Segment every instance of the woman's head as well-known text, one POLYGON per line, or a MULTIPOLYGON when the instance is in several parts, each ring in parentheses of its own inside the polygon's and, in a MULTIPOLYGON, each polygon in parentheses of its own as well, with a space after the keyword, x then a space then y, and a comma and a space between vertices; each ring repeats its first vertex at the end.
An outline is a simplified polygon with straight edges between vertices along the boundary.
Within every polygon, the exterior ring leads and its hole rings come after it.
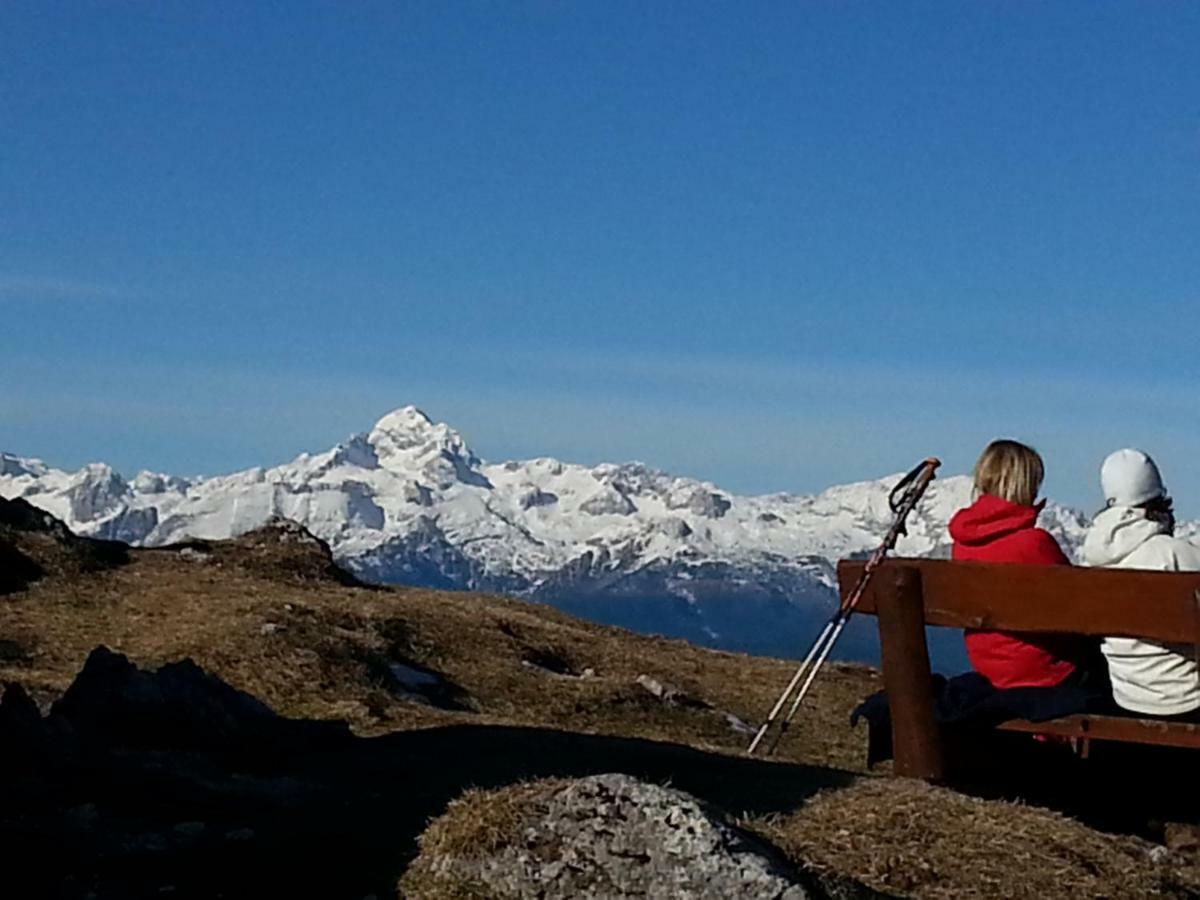
POLYGON ((1001 439, 991 442, 979 457, 974 470, 974 486, 978 494, 989 494, 1019 505, 1034 506, 1044 478, 1044 465, 1040 456, 1033 448, 1012 440, 1001 439))
POLYGON ((1142 510, 1147 518, 1162 524, 1172 534, 1175 527, 1173 503, 1165 487, 1160 471, 1152 458, 1142 451, 1130 448, 1112 452, 1104 461, 1101 470, 1101 485, 1108 506, 1130 507, 1142 510))

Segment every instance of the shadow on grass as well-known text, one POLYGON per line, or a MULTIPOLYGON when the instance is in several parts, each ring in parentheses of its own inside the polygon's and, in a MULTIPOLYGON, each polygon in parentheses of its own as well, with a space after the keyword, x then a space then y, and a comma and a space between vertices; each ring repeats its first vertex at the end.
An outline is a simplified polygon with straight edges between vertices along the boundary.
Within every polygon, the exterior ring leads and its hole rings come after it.
POLYGON ((551 729, 467 725, 398 733, 373 739, 347 738, 283 750, 230 753, 106 749, 49 765, 43 760, 0 791, 0 842, 18 863, 6 880, 57 896, 143 897, 169 895, 176 897, 249 896, 390 897, 428 822, 468 786, 493 787, 533 778, 620 772, 685 790, 732 812, 766 813, 794 808, 819 789, 847 785, 855 776, 834 770, 740 758, 647 740, 580 734, 551 729))

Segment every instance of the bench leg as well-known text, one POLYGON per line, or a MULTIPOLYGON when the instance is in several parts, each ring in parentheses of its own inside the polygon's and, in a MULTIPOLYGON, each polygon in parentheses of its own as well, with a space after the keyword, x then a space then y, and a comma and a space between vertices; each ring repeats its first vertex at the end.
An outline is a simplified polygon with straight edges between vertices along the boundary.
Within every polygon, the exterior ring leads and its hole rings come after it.
POLYGON ((896 775, 933 781, 942 780, 945 774, 944 754, 939 727, 933 717, 931 670, 925 634, 924 610, 920 574, 916 569, 896 567, 892 582, 879 594, 877 612, 881 643, 883 678, 891 715, 896 775))

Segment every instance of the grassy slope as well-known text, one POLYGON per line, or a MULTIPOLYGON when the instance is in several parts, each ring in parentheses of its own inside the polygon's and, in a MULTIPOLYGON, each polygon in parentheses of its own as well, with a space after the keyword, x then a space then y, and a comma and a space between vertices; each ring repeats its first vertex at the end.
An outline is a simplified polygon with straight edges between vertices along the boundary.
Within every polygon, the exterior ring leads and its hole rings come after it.
MULTIPOLYGON (((134 551, 130 565, 75 577, 46 579, 0 602, 0 635, 17 644, 0 663, 0 678, 22 682, 43 703, 66 688, 93 646, 104 644, 150 666, 187 656, 289 716, 346 719, 362 734, 453 723, 547 724, 580 732, 656 738, 739 752, 747 742, 715 711, 668 706, 634 682, 645 674, 749 721, 759 720, 793 670, 789 662, 718 652, 586 623, 543 606, 487 596, 408 589, 376 589, 343 586, 287 559, 252 538, 202 551, 134 551), (416 705, 388 689, 387 662, 398 661, 433 670, 465 692, 466 712, 416 705), (594 671, 586 679, 551 671, 594 671)), ((876 688, 878 675, 865 667, 836 665, 820 686, 800 728, 781 749, 780 757, 849 768, 861 765, 862 736, 847 727, 848 713, 858 699, 876 688)))
MULTIPOLYGON (((689 745, 716 755, 694 759, 667 748, 651 753, 636 744, 595 745, 629 772, 647 762, 645 771, 720 803, 799 857, 890 891, 933 897, 996 894, 1036 896, 1055 885, 1070 893, 1119 895, 1200 892, 1200 874, 1186 860, 1154 865, 1146 842, 1100 834, 1060 816, 904 782, 867 778, 806 800, 820 785, 848 782, 832 769, 861 772, 864 735, 849 730, 847 715, 858 699, 878 688, 878 675, 862 666, 834 666, 823 679, 799 727, 780 750, 779 759, 823 768, 749 764, 740 758, 746 742, 714 709, 666 705, 634 682, 646 674, 752 723, 761 717, 794 669, 790 662, 723 653, 585 623, 542 606, 485 596, 406 589, 374 589, 337 583, 320 548, 268 531, 234 542, 131 553, 129 563, 97 572, 56 565, 30 588, 0 597, 0 679, 20 682, 45 704, 66 688, 92 647, 104 643, 148 667, 187 656, 289 716, 345 719, 365 735, 452 725, 534 725, 566 732, 643 738, 689 745), (386 666, 397 661, 435 671, 454 686, 462 711, 416 704, 389 688, 386 666)), ((508 764, 491 758, 510 740, 523 761, 511 770, 532 771, 530 746, 568 754, 585 745, 576 740, 464 729, 489 756, 475 783, 501 783, 508 764)), ((434 758, 462 767, 473 751, 439 728, 434 758)), ((580 768, 604 767, 604 755, 580 768)))

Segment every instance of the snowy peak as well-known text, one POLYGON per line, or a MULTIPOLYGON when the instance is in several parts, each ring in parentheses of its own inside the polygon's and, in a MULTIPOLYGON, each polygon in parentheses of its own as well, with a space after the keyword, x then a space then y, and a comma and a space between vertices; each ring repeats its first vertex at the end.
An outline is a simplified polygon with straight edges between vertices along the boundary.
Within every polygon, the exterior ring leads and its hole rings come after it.
POLYGON ((130 488, 126 481, 108 465, 100 463, 94 463, 86 466, 73 476, 70 483, 71 505, 71 516, 77 520, 87 520, 107 516, 123 505, 130 495, 130 488))
POLYGON ((445 424, 435 424, 425 413, 415 406, 409 405, 392 411, 381 417, 372 428, 370 434, 371 443, 385 442, 391 440, 399 446, 411 446, 427 443, 441 433, 452 430, 445 424))
POLYGON ((437 489, 447 489, 459 483, 491 487, 480 471, 481 462, 459 433, 444 423, 435 423, 415 406, 406 406, 381 417, 365 439, 373 450, 379 466, 392 471, 408 473, 418 472, 426 476, 437 489))

